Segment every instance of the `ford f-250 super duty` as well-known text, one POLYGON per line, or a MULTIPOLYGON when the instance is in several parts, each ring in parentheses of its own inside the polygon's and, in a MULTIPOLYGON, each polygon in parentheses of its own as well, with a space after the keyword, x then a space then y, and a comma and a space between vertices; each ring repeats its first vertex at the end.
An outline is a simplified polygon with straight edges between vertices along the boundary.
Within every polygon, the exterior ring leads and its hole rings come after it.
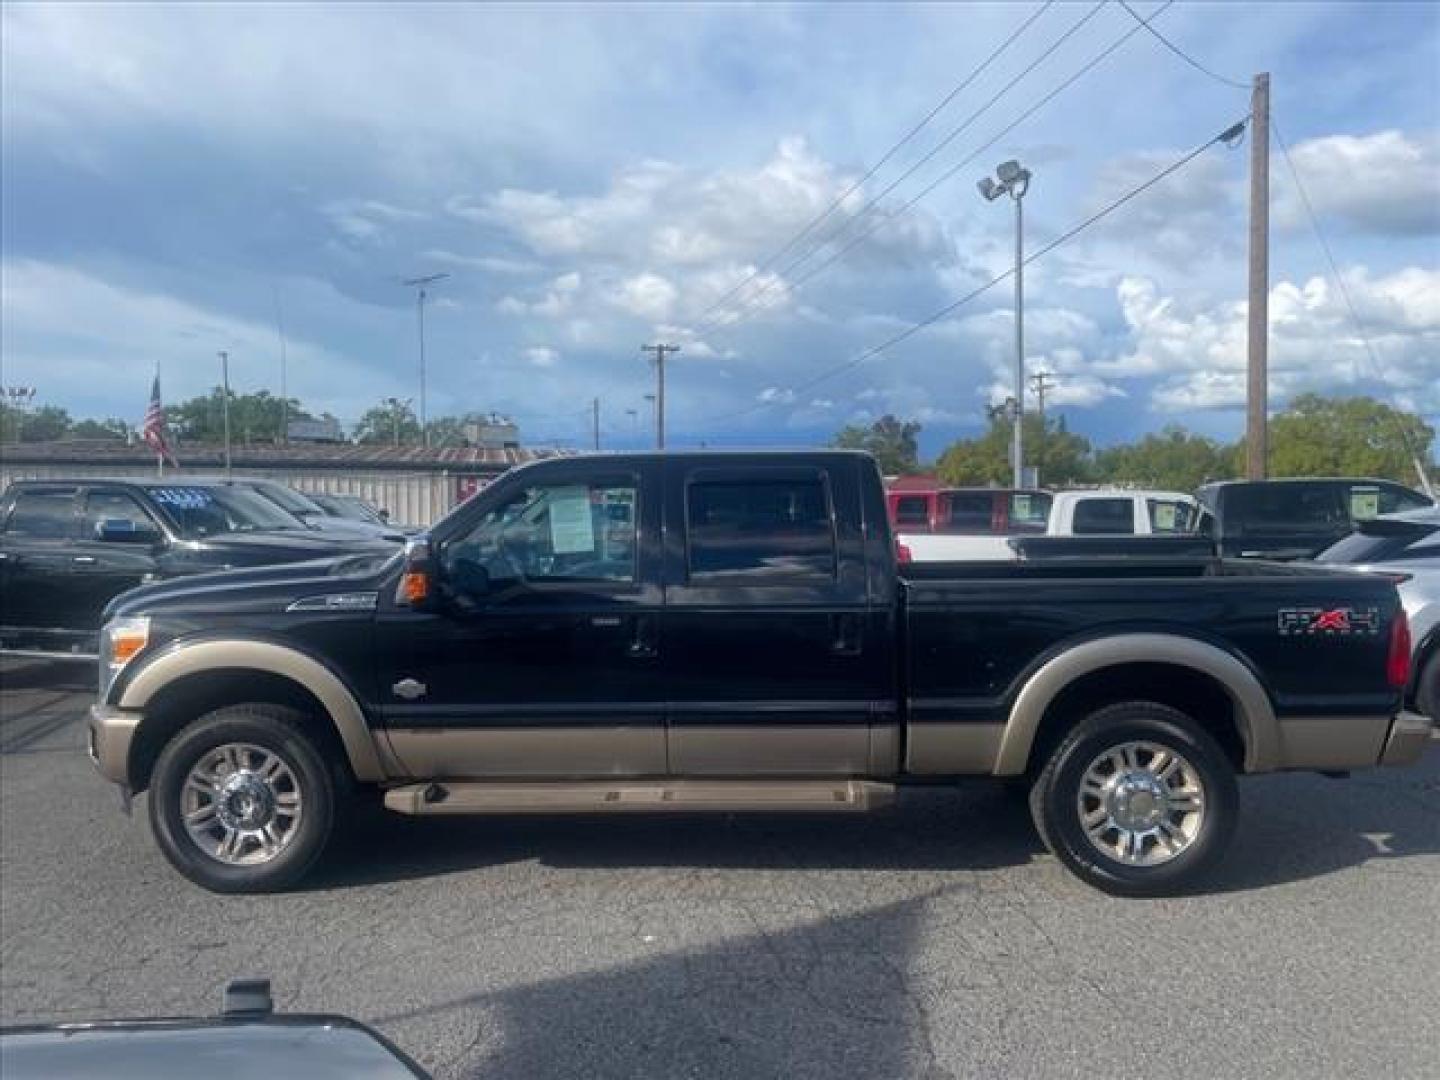
POLYGON ((870 457, 847 453, 613 455, 548 461, 512 470, 399 553, 210 575, 141 587, 112 602, 101 639, 101 699, 90 715, 89 750, 102 773, 129 793, 148 789, 151 827, 166 856, 186 877, 220 892, 277 889, 300 879, 362 797, 413 815, 690 811, 855 811, 888 803, 902 786, 985 774, 1026 783, 1039 834, 1069 870, 1108 892, 1147 896, 1191 887, 1219 857, 1237 822, 1236 774, 1292 769, 1334 772, 1417 761, 1430 739, 1429 721, 1399 710, 1409 656, 1406 625, 1391 581, 1319 569, 1198 557, 1052 558, 972 565, 897 566, 879 473, 870 457))

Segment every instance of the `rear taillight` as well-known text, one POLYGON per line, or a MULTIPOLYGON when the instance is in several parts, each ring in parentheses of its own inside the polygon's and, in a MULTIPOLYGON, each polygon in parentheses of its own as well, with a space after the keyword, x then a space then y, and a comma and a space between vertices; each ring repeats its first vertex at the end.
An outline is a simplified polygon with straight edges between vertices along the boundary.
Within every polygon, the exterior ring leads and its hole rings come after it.
POLYGON ((1408 685, 1411 671, 1411 637, 1406 614, 1403 608, 1398 608, 1395 619, 1392 623, 1386 667, 1388 683, 1396 689, 1403 689, 1408 685))
POLYGON ((901 564, 913 563, 913 554, 907 545, 897 540, 895 543, 897 562, 901 564))

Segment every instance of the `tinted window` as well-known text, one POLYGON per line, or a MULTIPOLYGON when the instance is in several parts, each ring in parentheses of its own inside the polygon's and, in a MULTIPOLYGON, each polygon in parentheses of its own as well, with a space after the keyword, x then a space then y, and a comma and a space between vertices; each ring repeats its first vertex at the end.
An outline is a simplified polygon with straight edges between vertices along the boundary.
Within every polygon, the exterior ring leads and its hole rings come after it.
POLYGON ((1049 515, 1053 499, 1048 493, 1034 492, 1016 492, 1009 496, 1008 516, 1010 533, 1043 533, 1047 528, 1049 515))
POLYGON ((150 497, 176 524, 182 534, 191 539, 232 531, 273 530, 298 530, 304 527, 301 522, 249 488, 234 486, 165 485, 148 488, 150 497))
POLYGON ((957 534, 988 534, 993 532, 992 521, 995 496, 990 492, 974 493, 957 493, 946 495, 947 504, 945 520, 945 531, 957 534))
POLYGON ((508 580, 627 583, 636 580, 637 520, 636 486, 629 481, 620 483, 598 482, 527 487, 488 512, 470 536, 448 547, 445 560, 451 577, 460 587, 482 592, 485 584, 508 580))
POLYGON ((75 533, 73 489, 56 490, 24 490, 18 494, 6 526, 6 532, 11 535, 42 539, 64 539, 73 537, 75 533))
POLYGON ((1423 523, 1404 525, 1397 523, 1378 522, 1374 525, 1358 529, 1316 556, 1317 561, 1338 564, 1362 564, 1409 558, 1420 559, 1440 556, 1440 527, 1423 523))
POLYGON ((1147 506, 1152 534, 1192 533, 1196 526, 1196 509, 1190 504, 1184 501, 1160 499, 1147 499, 1147 506))
POLYGON ((1079 500, 1075 507, 1072 529, 1074 534, 1134 534, 1134 512, 1132 500, 1125 498, 1095 498, 1079 500))
POLYGON ((1352 521, 1341 486, 1330 483, 1278 483, 1247 485, 1233 488, 1226 494, 1223 513, 1225 532, 1238 536, 1267 533, 1296 534, 1346 530, 1352 521))
POLYGON ((924 496, 903 496, 896 499, 895 506, 896 525, 928 525, 929 515, 929 500, 924 496))
POLYGON ((117 491, 92 491, 87 494, 82 530, 85 537, 96 537, 98 526, 106 521, 121 520, 129 522, 137 530, 155 530, 155 525, 152 519, 129 493, 117 491))
POLYGON ((1357 495, 1364 494, 1364 505, 1359 508, 1369 510, 1371 503, 1371 492, 1374 492, 1374 504, 1375 512, 1367 516, 1372 517, 1377 515, 1426 508, 1433 505, 1420 494, 1398 486, 1386 484, 1369 486, 1357 485, 1352 487, 1352 516, 1357 520, 1367 519, 1355 513, 1355 502, 1357 495))
POLYGON ((834 577, 836 572, 836 547, 825 487, 819 480, 794 480, 691 483, 687 497, 690 578, 697 580, 732 574, 774 577, 834 577))

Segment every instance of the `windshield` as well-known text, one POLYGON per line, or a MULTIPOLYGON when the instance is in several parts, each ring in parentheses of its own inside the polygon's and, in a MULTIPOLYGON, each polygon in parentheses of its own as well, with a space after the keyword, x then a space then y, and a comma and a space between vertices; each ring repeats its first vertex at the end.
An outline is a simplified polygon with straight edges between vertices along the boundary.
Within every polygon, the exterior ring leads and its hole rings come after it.
POLYGON ((1348 528, 1351 520, 1339 487, 1330 484, 1263 483, 1235 487, 1225 497, 1223 521, 1227 532, 1239 536, 1257 534, 1307 534, 1340 531, 1348 528))
POLYGON ((384 520, 363 501, 355 497, 324 494, 313 494, 307 497, 317 504, 331 516, 375 524, 385 524, 384 520))
POLYGON ((253 483, 246 486, 290 514, 302 518, 309 516, 324 515, 324 510, 308 497, 283 484, 277 483, 253 483))
POLYGON ((174 485, 150 488, 150 496, 174 522, 181 534, 189 540, 228 532, 304 529, 304 525, 292 515, 248 488, 225 486, 174 485))

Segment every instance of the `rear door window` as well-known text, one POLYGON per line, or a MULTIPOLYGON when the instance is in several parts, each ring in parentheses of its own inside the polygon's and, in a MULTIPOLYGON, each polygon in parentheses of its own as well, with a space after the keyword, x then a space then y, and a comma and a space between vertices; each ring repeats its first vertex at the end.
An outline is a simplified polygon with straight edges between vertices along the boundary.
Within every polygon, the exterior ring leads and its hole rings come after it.
POLYGON ((1074 535, 1128 535, 1134 533, 1134 504, 1130 498, 1095 498, 1080 500, 1075 506, 1072 528, 1074 535))
POLYGON ((900 496, 895 503, 896 526, 929 526, 929 499, 924 496, 900 496))
POLYGON ((8 537, 38 540, 62 540, 74 538, 76 531, 75 506, 76 489, 72 488, 58 489, 31 489, 19 491, 5 525, 5 532, 8 537))
POLYGON ((1352 506, 1347 504, 1346 493, 1341 486, 1332 483, 1282 482, 1243 485, 1227 492, 1224 510, 1225 530, 1232 535, 1277 534, 1300 534, 1330 531, 1344 531, 1351 523, 1352 506))
POLYGON ((958 492, 947 495, 947 510, 945 518, 945 531, 954 534, 989 534, 994 531, 993 520, 995 497, 991 492, 971 493, 958 492))
POLYGON ((690 580, 702 582, 736 576, 776 579, 835 579, 837 570, 836 541, 827 487, 819 477, 803 479, 692 482, 687 489, 687 527, 690 580))

